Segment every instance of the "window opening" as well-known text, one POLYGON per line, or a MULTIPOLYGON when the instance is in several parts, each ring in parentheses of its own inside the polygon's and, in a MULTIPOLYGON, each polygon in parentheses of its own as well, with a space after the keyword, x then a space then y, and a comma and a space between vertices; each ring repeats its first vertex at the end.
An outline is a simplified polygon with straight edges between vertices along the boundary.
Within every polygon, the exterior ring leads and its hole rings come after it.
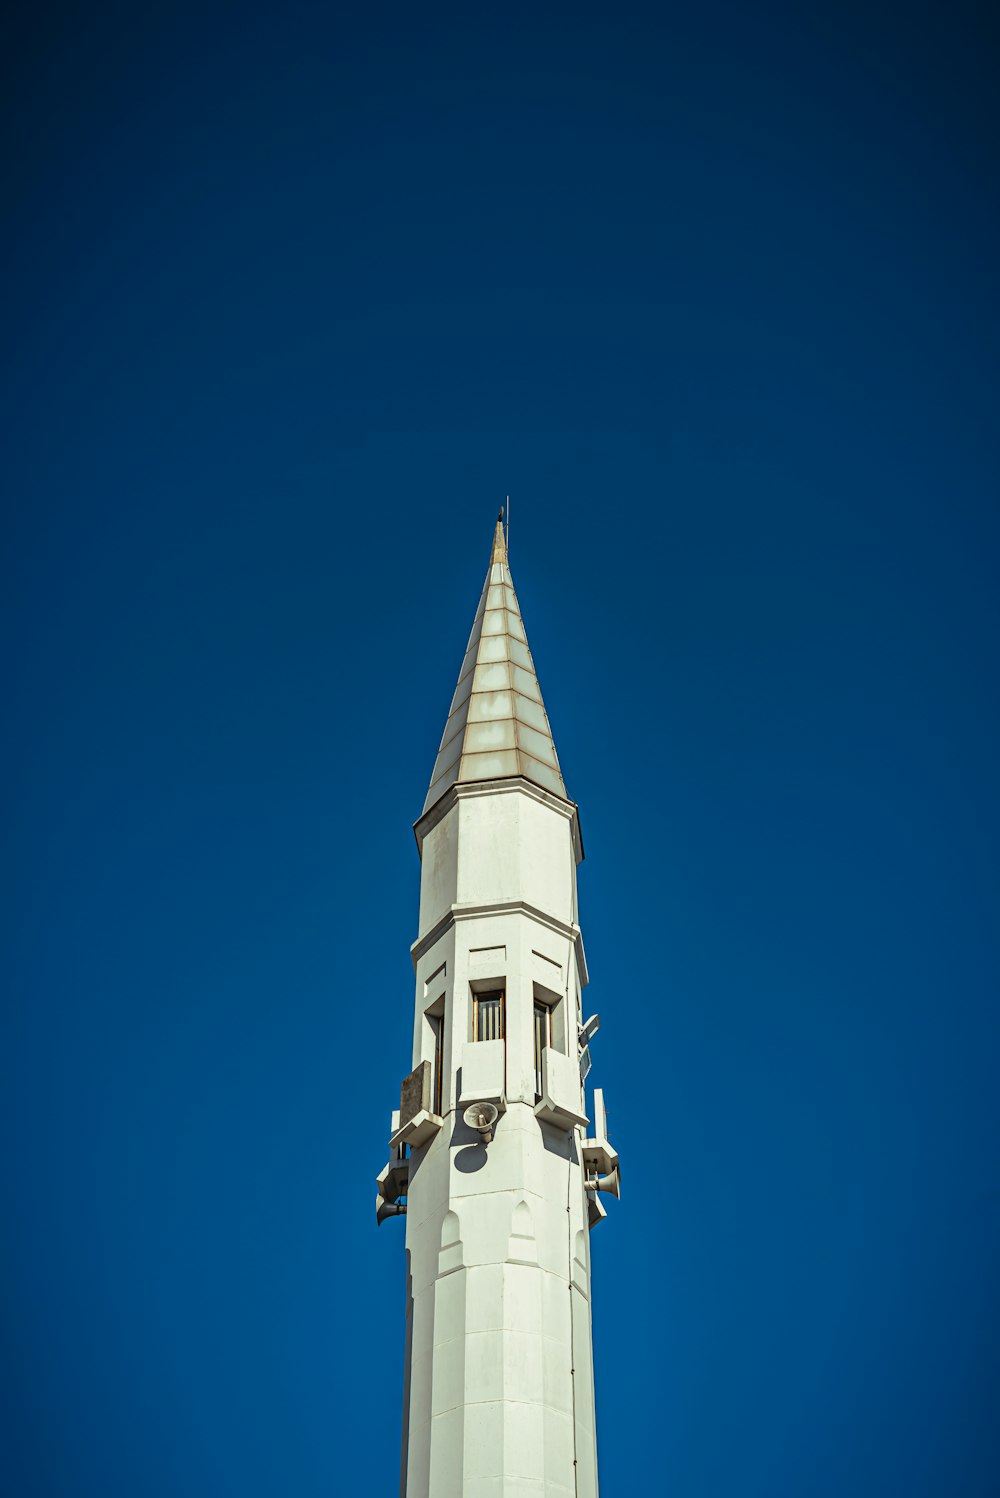
POLYGON ((474 1017, 474 1037, 476 1041, 504 1040, 504 989, 490 992, 473 994, 474 1017))
POLYGON ((442 1015, 428 1015, 433 1041, 432 1107, 434 1113, 440 1116, 442 1112, 443 1072, 443 1043, 444 1023, 442 1015))
POLYGON ((535 998, 533 1008, 535 1089, 536 1101, 540 1100, 542 1091, 542 1050, 552 1045, 552 1012, 550 1006, 535 998))

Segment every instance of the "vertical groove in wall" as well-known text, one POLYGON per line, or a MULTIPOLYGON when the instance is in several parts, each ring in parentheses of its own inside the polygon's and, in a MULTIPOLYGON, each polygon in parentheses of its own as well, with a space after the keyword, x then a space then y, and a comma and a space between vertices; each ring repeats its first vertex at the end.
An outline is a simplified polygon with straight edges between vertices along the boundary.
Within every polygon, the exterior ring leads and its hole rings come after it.
POLYGON ((406 1278, 406 1314, 405 1337, 403 1415, 400 1478, 400 1498, 406 1498, 408 1466, 410 1392, 412 1369, 413 1294, 412 1289, 411 1255, 408 1248, 406 1254, 407 1273, 406 1278))

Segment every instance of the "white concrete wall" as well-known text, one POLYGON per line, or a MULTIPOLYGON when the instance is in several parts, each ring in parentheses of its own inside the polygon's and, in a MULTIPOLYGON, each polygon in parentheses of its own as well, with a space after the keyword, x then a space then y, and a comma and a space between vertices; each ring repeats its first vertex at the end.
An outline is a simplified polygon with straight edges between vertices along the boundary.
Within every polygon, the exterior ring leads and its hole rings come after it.
POLYGON ((541 1123, 535 1115, 532 1008, 536 984, 546 995, 561 994, 564 1009, 563 1048, 568 1055, 576 1051, 579 986, 575 938, 575 867, 570 809, 518 784, 483 795, 479 787, 459 787, 454 804, 424 838, 420 935, 415 946, 416 988, 414 1063, 433 1054, 424 1010, 445 998, 444 1125, 432 1140, 412 1153, 405 1223, 412 1292, 411 1358, 403 1498, 512 1498, 516 1495, 597 1498, 597 1481, 590 1311, 589 1232, 577 1132, 541 1123), (471 1037, 471 985, 494 983, 507 989, 506 1104, 488 1148, 464 1124, 457 1108, 458 1072, 471 1037))

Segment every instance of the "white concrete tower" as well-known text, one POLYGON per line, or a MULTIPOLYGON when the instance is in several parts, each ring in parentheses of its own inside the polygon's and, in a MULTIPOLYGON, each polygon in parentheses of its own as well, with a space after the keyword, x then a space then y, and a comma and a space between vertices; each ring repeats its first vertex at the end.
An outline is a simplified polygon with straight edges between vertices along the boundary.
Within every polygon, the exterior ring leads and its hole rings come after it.
POLYGON ((412 953, 416 976, 413 1072, 403 1081, 399 1113, 393 1115, 389 1162, 378 1176, 378 1220, 405 1213, 408 1283, 401 1495, 411 1498, 597 1498, 597 1476, 588 1233, 606 1214, 598 1192, 618 1194, 618 1157, 607 1141, 602 1095, 595 1092, 592 1125, 588 1129, 583 1085, 596 1018, 584 1024, 581 996, 588 977, 577 913, 576 868, 583 856, 577 808, 567 796, 509 571, 502 523, 498 522, 487 576, 416 836, 422 862, 419 929, 412 953))

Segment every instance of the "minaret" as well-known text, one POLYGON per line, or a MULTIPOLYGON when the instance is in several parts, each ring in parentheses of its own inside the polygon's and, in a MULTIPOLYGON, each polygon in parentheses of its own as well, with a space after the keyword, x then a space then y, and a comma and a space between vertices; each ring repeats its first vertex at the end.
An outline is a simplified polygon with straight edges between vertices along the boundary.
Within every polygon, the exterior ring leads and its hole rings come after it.
POLYGON ((583 855, 577 807, 567 795, 511 579, 501 517, 496 526, 490 564, 416 836, 422 864, 418 938, 411 948, 416 977, 413 1070, 402 1085, 399 1113, 393 1113, 389 1161, 378 1177, 377 1220, 405 1214, 408 1281, 401 1496, 413 1498, 595 1498, 598 1493, 590 1294, 590 1231, 606 1214, 599 1192, 618 1195, 618 1159, 606 1138, 603 1099, 596 1091, 589 1128, 583 1087, 597 1017, 584 1023, 581 994, 588 980, 577 910, 576 869, 583 855))

